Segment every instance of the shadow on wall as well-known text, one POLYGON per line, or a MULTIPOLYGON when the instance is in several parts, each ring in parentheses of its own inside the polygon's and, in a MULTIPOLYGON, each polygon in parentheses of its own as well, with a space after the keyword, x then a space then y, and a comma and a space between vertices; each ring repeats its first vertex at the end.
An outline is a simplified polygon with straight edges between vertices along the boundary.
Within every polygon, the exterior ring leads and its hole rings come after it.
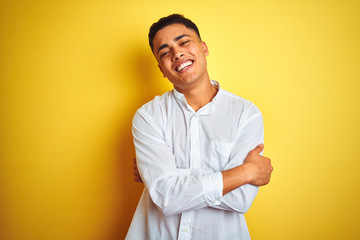
POLYGON ((115 149, 117 151, 115 161, 116 161, 115 176, 117 176, 118 193, 116 194, 117 198, 113 214, 114 219, 110 221, 111 225, 108 233, 105 239, 107 240, 124 239, 131 222, 134 213, 141 195, 144 185, 133 180, 132 169, 132 164, 135 153, 131 130, 132 118, 137 109, 147 102, 153 99, 156 95, 160 95, 169 89, 165 89, 167 79, 162 78, 153 56, 148 54, 149 49, 143 49, 136 53, 132 52, 127 55, 129 70, 131 77, 125 81, 130 81, 130 85, 133 90, 133 94, 135 94, 133 103, 129 101, 125 119, 123 116, 122 126, 120 126, 118 138, 115 149))

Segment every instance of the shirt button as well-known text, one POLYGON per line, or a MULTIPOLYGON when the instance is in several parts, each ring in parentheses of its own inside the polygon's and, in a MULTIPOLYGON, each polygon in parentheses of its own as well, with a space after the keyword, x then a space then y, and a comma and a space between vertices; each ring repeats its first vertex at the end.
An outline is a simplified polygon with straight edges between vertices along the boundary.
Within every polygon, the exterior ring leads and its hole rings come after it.
POLYGON ((188 232, 188 228, 183 228, 182 232, 183 231, 184 232, 188 232))

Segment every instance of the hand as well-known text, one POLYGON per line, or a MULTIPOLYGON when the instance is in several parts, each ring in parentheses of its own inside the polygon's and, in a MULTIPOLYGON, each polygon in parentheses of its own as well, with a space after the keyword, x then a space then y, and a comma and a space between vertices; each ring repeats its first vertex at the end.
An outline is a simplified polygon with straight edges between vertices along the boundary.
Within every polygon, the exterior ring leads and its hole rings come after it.
POLYGON ((258 146, 248 153, 247 157, 245 158, 243 166, 248 177, 248 183, 257 186, 262 186, 268 184, 270 180, 271 174, 273 170, 270 159, 260 155, 264 148, 263 144, 258 145, 258 146))
POLYGON ((143 183, 143 182, 138 171, 136 162, 136 158, 134 158, 133 161, 133 170, 134 180, 137 182, 143 183))

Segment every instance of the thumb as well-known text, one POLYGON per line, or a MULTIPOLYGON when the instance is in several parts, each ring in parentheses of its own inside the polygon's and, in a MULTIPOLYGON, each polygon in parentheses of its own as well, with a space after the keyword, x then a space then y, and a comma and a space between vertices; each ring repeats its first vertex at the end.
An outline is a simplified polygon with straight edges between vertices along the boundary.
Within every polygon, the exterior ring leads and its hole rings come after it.
POLYGON ((264 147, 264 144, 259 144, 259 145, 255 147, 252 151, 257 154, 259 154, 263 151, 264 147))

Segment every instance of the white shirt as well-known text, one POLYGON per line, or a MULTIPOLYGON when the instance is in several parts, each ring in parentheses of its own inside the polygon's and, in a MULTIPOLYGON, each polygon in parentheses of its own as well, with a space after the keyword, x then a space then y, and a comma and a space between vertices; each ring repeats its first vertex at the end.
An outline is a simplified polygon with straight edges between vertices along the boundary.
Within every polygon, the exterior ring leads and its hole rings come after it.
POLYGON ((196 112, 187 103, 185 96, 174 89, 154 99, 138 109, 133 119, 133 135, 136 152, 137 166, 145 186, 126 238, 135 240, 150 239, 197 239, 250 239, 244 215, 251 205, 258 191, 258 187, 248 184, 241 186, 222 197, 223 183, 221 171, 233 168, 242 164, 248 152, 263 142, 263 124, 261 112, 249 101, 221 89, 215 80, 211 83, 220 89, 211 102, 204 106, 196 112))

